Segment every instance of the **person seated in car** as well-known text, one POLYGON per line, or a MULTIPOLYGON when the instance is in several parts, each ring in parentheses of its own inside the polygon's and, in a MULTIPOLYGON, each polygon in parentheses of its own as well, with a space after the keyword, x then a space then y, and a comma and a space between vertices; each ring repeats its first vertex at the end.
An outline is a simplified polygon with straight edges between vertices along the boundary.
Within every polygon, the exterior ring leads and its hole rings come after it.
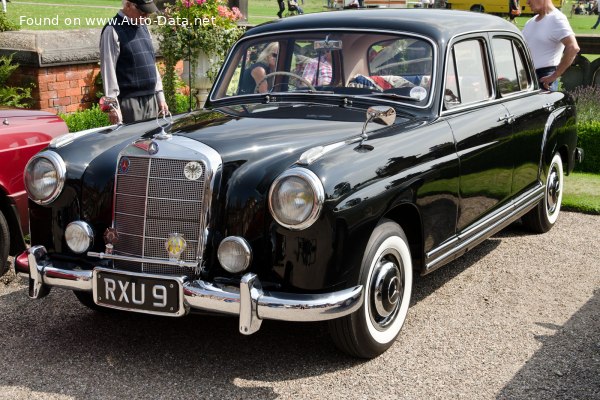
POLYGON ((331 84, 332 78, 331 51, 319 51, 317 57, 310 59, 304 64, 304 68, 301 76, 314 86, 325 86, 331 84))
POLYGON ((241 81, 240 94, 264 93, 269 90, 269 82, 265 77, 276 70, 276 66, 279 50, 279 46, 278 42, 272 42, 263 49, 259 55, 257 61, 244 71, 241 81))

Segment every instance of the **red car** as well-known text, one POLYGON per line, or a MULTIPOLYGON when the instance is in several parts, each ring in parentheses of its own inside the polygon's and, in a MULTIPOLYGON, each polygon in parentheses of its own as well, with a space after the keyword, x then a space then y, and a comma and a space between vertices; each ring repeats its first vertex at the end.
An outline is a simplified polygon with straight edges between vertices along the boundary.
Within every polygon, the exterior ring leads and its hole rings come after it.
POLYGON ((64 120, 50 113, 34 110, 0 109, 0 276, 6 272, 8 265, 7 259, 9 254, 16 254, 25 250, 24 234, 28 234, 27 194, 24 187, 23 174, 24 168, 29 159, 40 150, 48 145, 53 138, 69 132, 64 120))

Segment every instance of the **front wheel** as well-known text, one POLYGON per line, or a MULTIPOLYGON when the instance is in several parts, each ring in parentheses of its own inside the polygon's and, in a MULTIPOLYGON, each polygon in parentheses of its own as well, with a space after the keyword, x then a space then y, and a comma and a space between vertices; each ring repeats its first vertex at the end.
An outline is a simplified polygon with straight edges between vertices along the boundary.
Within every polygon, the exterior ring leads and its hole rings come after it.
POLYGON ((384 220, 374 230, 369 240, 364 254, 361 268, 360 281, 364 288, 364 302, 361 308, 351 315, 338 319, 329 322, 329 330, 335 344, 343 351, 353 356, 364 358, 373 358, 384 352, 393 344, 403 325, 407 314, 412 290, 412 261, 407 239, 401 227, 393 221, 384 220))
POLYGON ((537 206, 522 217, 522 221, 525 227, 537 233, 544 233, 548 231, 553 227, 559 216, 561 206, 564 183, 563 165, 560 154, 556 153, 551 161, 546 178, 544 198, 539 202, 537 206))

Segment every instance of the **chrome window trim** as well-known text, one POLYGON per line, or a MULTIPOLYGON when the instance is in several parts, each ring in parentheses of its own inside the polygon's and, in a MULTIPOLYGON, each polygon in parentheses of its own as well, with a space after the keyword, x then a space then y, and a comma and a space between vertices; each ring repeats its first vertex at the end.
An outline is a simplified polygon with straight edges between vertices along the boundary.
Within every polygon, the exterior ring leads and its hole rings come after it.
MULTIPOLYGON (((542 91, 536 85, 536 79, 532 76, 532 85, 526 90, 517 92, 509 97, 503 97, 497 98, 495 88, 495 84, 492 85, 493 95, 489 100, 457 107, 447 110, 444 109, 444 96, 440 95, 439 113, 440 117, 449 116, 462 111, 473 109, 489 104, 503 103, 505 101, 527 96, 542 91)), ((453 45, 459 41, 462 36, 468 36, 478 34, 485 34, 489 35, 486 41, 491 41, 495 37, 502 37, 516 39, 520 38, 516 33, 510 30, 496 30, 489 32, 481 30, 482 31, 472 31, 459 34, 454 36, 449 40, 446 48, 442 75, 441 80, 442 89, 441 93, 445 93, 445 78, 447 70, 447 61, 449 56, 449 52, 453 45)), ((525 54, 525 60, 530 74, 532 65, 529 53, 527 47, 523 45, 523 50, 525 54)), ((495 72, 495 65, 494 63, 490 65, 495 72)), ((487 36, 481 36, 485 40, 487 36)), ((518 44, 523 44, 522 40, 518 44)), ((488 62, 494 61, 492 58, 488 62)), ((490 68, 490 73, 493 71, 490 68)))
MULTIPOLYGON (((419 109, 426 109, 431 107, 434 101, 436 85, 437 83, 435 77, 437 72, 438 56, 439 52, 437 43, 430 37, 412 32, 389 30, 378 30, 362 28, 358 29, 344 28, 329 28, 324 27, 320 28, 299 29, 291 30, 281 30, 256 34, 244 37, 237 42, 228 53, 223 65, 228 65, 232 54, 246 41, 253 40, 266 36, 272 36, 289 35, 297 33, 306 33, 327 31, 328 32, 344 32, 352 34, 357 32, 375 34, 385 34, 397 36, 407 36, 427 41, 432 47, 433 52, 432 57, 432 62, 431 83, 429 99, 426 105, 420 106, 414 105, 407 102, 402 102, 380 98, 376 98, 376 102, 382 102, 419 109)), ((256 94, 239 95, 228 97, 224 97, 217 99, 213 97, 215 93, 216 83, 220 83, 224 70, 222 67, 209 93, 208 99, 212 102, 220 102, 225 99, 238 98, 244 98, 249 96, 256 97, 256 94)), ((348 98, 348 97, 372 100, 375 98, 362 95, 334 94, 323 94, 323 96, 333 96, 337 98, 348 98)), ((298 93, 293 96, 310 97, 314 97, 314 94, 306 94, 298 93)))

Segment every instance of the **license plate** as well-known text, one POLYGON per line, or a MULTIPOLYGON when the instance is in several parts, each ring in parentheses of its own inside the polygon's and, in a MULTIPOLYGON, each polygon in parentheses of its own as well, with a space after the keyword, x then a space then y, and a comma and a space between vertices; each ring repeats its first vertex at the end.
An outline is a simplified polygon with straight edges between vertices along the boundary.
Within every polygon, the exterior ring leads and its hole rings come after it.
POLYGON ((162 315, 180 316, 185 313, 183 302, 182 278, 142 274, 115 272, 109 269, 95 268, 93 275, 93 294, 95 303, 102 306, 137 312, 162 315))

